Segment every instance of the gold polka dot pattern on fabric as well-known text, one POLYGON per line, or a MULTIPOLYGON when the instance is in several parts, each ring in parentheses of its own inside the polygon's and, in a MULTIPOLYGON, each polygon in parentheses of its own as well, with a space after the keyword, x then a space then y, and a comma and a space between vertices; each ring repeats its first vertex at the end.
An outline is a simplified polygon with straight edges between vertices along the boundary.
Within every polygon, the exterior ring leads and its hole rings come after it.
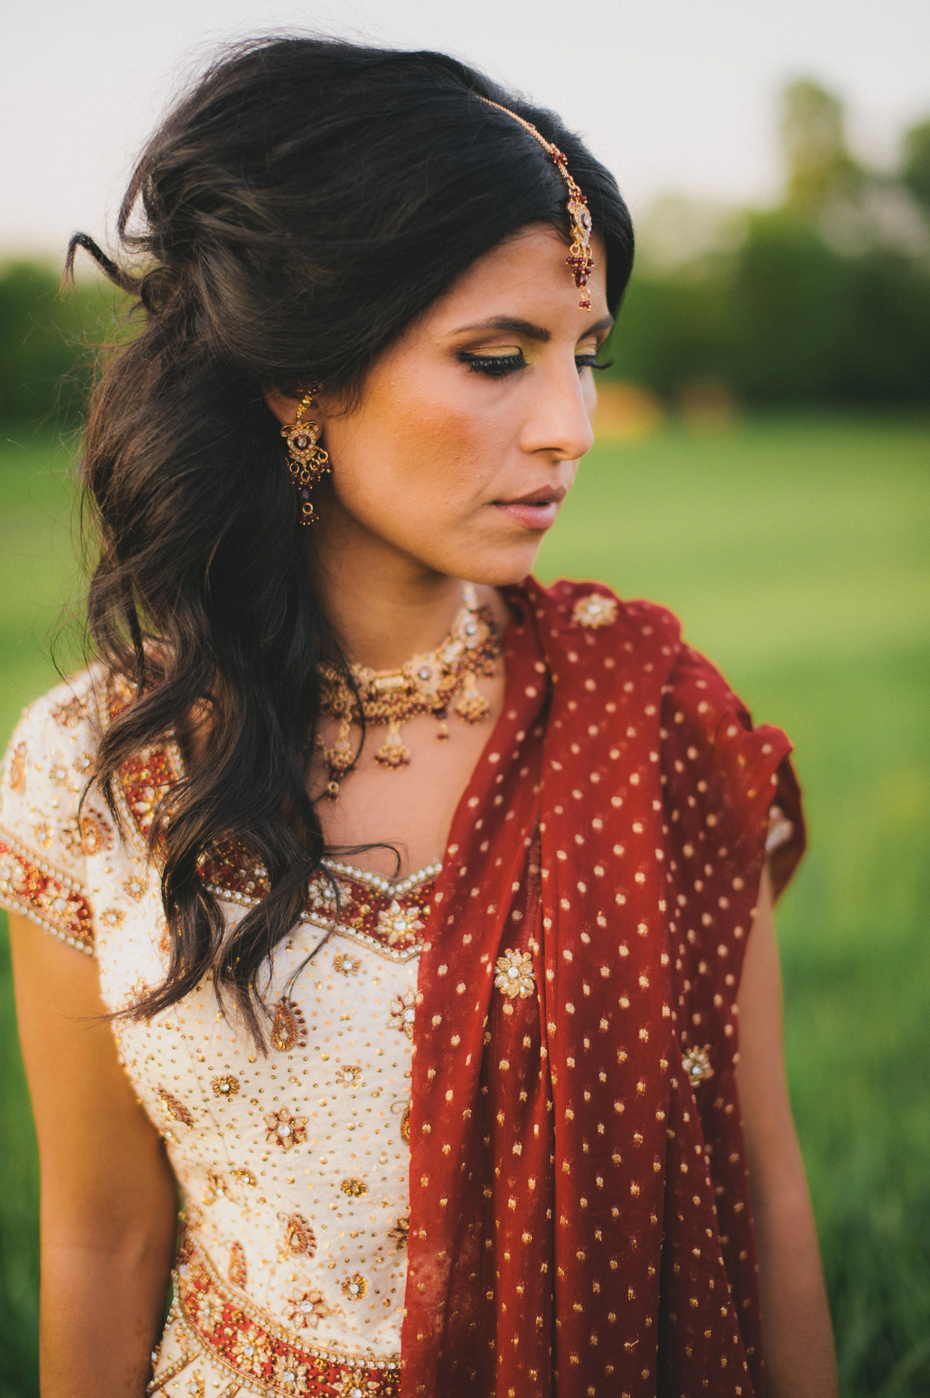
POLYGON ((432 911, 443 927, 430 933, 421 959, 411 1103, 411 1218, 404 1353, 411 1394, 489 1392, 551 1398, 555 1354, 559 1398, 655 1398, 656 1392, 699 1394, 709 1373, 719 1398, 760 1391, 758 1307, 744 1152, 735 1094, 735 989, 763 856, 768 809, 778 791, 800 819, 784 761, 789 745, 775 729, 753 730, 737 699, 704 659, 682 644, 674 617, 647 603, 624 604, 590 585, 558 584, 546 593, 530 585, 509 595, 517 617, 508 632, 506 712, 459 808, 432 911), (706 1052, 715 1076, 694 1085, 681 1064, 691 1046, 706 1052), (529 965, 537 994, 509 996, 504 986, 529 965), (468 1237, 471 1266, 442 1267, 468 1237))

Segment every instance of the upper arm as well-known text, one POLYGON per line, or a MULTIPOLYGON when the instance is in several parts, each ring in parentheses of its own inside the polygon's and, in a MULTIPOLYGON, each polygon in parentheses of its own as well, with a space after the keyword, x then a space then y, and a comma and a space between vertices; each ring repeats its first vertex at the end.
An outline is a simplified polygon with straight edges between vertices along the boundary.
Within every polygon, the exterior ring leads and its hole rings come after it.
POLYGON ((793 1172, 800 1160, 788 1092, 784 1058, 781 973, 774 924, 771 876, 766 865, 763 869, 756 912, 746 950, 738 992, 740 1046, 737 1073, 750 1175, 754 1189, 778 1186, 786 1170, 793 1172))
POLYGON ((116 1244, 127 1232, 162 1230, 176 1211, 176 1185, 161 1140, 137 1098, 118 1057, 115 1041, 100 994, 96 962, 44 933, 22 915, 10 915, 15 993, 22 1050, 32 1098, 39 1146, 43 1197, 43 1231, 47 1240, 54 1229, 60 1241, 87 1238, 102 1246, 116 1244))

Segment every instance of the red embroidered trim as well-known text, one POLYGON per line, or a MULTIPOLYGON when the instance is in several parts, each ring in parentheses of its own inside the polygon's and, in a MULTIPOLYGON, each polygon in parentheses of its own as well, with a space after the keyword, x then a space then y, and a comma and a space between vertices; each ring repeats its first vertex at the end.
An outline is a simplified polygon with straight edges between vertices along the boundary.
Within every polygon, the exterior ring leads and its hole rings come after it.
POLYGON ((25 914, 68 944, 92 955, 94 945, 93 916, 89 902, 79 886, 21 847, 8 836, 1 836, 0 841, 0 903, 25 914))
POLYGON ((298 1343, 261 1311, 227 1292, 206 1258, 188 1237, 182 1245, 175 1274, 175 1291, 184 1321, 212 1357, 241 1379, 260 1385, 261 1393, 299 1395, 303 1398, 333 1398, 334 1393, 348 1398, 353 1392, 368 1398, 398 1398, 400 1391, 400 1358, 352 1360, 328 1350, 298 1343))
MULTIPOLYGON (((422 943, 435 876, 428 876, 399 895, 385 880, 382 889, 355 877, 340 868, 332 878, 319 874, 312 882, 305 907, 305 920, 326 928, 336 919, 337 930, 384 949, 395 959, 404 960, 418 951, 422 943)), ((144 752, 124 763, 119 778, 128 813, 142 837, 147 841, 158 802, 181 780, 178 761, 169 746, 144 752)), ((200 862, 200 875, 209 888, 220 897, 249 906, 260 900, 270 891, 266 870, 259 865, 242 841, 236 841, 200 862)))

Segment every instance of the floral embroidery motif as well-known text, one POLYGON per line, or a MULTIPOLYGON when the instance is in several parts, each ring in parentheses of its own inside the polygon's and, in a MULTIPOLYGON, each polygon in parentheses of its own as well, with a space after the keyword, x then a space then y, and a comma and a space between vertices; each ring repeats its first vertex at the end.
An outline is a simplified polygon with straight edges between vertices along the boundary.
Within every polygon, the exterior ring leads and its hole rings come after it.
POLYGON ((418 906, 404 908, 397 899, 393 899, 388 908, 380 911, 378 915, 377 932, 390 946, 406 948, 415 945, 425 926, 419 915, 421 910, 418 906))
POLYGON ((70 700, 56 707, 51 714, 52 719, 61 726, 69 728, 78 726, 87 716, 87 712, 80 698, 75 696, 70 700))
POLYGON ((296 1329, 317 1328, 319 1320, 336 1313, 338 1309, 327 1302, 321 1291, 313 1289, 293 1294, 288 1300, 285 1314, 290 1325, 296 1329))
POLYGON ((407 1247, 409 1235, 409 1216, 404 1216, 397 1219, 393 1228, 389 1230, 387 1235, 395 1244, 396 1249, 399 1251, 407 1247))
POLYGON ((232 1075, 226 1075, 214 1078, 211 1083, 212 1089, 215 1096, 221 1098, 229 1098, 238 1094, 240 1090, 240 1085, 238 1079, 232 1075))
POLYGON ((22 794, 26 788, 26 747, 24 743, 20 743, 13 751, 10 762, 8 778, 10 789, 17 794, 22 794))
POLYGON ((60 762, 54 763, 49 771, 49 777, 51 781, 57 785, 66 785, 69 775, 67 767, 60 762))
POLYGON ((207 1177, 208 1183, 201 1200, 205 1206, 213 1205, 221 1192, 228 1198, 232 1199, 225 1180, 219 1172, 210 1170, 207 1177))
POLYGON ((82 851, 85 855, 92 856, 112 848, 113 833, 110 825, 100 813, 92 809, 85 809, 79 817, 79 825, 82 851))
POLYGON ((350 1197, 362 1197, 368 1193, 368 1186, 363 1180, 351 1177, 344 1179, 341 1183, 340 1188, 343 1193, 350 1197))
POLYGON ((122 909, 109 908, 102 911, 100 915, 99 920, 103 925, 112 928, 117 928, 121 926, 125 919, 125 913, 122 909))
POLYGON ((135 874, 124 880, 123 887, 128 896, 137 901, 143 898, 145 894, 146 886, 145 882, 135 874))
POLYGON ((312 1257, 316 1250, 316 1238, 308 1221, 301 1214, 291 1214, 285 1218, 284 1249, 286 1255, 312 1257))
POLYGON ((390 1026, 399 1030, 412 1040, 414 1031, 415 1009, 417 998, 415 991, 408 990, 399 998, 392 1001, 390 1005, 391 1014, 390 1021, 390 1026))
POLYGON ((52 871, 41 861, 14 846, 10 841, 3 838, 0 842, 0 899, 8 905, 29 915, 41 925, 67 943, 88 953, 92 953, 94 940, 93 919, 90 906, 79 887, 70 880, 52 871))
POLYGON ((257 1187, 257 1180, 254 1174, 248 1168, 237 1168, 231 1172, 234 1180, 238 1183, 253 1189, 257 1187))
POLYGON ((194 1120, 189 1110, 183 1103, 164 1087, 158 1086, 157 1091, 164 1110, 169 1117, 189 1128, 193 1127, 194 1120))
POLYGON ((347 976, 358 974, 361 968, 361 961, 357 958, 343 953, 339 953, 335 956, 333 965, 335 970, 340 973, 347 976))
POLYGON ((617 618, 617 603, 615 599, 598 593, 593 593, 579 599, 574 606, 572 615, 575 623, 586 628, 597 628, 612 624, 617 618))
POLYGON ((306 1383, 309 1370, 307 1365, 295 1362, 286 1356, 274 1356, 274 1376, 284 1393, 303 1393, 307 1391, 306 1383))
POLYGON ((359 1272, 345 1278, 342 1283, 343 1294, 350 1300, 361 1300, 368 1292, 368 1282, 359 1272))
POLYGON ((691 1047, 682 1059, 682 1067, 692 1085, 695 1086, 715 1075, 709 1057, 709 1044, 703 1048, 691 1047))
POLYGON ((275 1049, 284 1052, 306 1047, 307 1037, 306 1021, 302 1011, 295 1002, 287 997, 281 997, 275 1007, 271 1031, 271 1040, 275 1049))
POLYGON ((530 953, 508 950, 496 962, 495 986, 510 999, 518 997, 527 998, 535 993, 535 977, 530 953))
POLYGON ((205 1385, 203 1376, 199 1371, 195 1371, 186 1386, 188 1393, 192 1395, 192 1398, 205 1398, 205 1385))
POLYGON ((292 1115, 287 1107, 283 1107, 276 1113, 265 1115, 267 1144, 276 1144, 287 1152, 306 1138, 306 1118, 292 1115))
POLYGON ((247 1286, 247 1267, 243 1245, 235 1240, 231 1245, 228 1273, 230 1282, 241 1290, 245 1290, 247 1286))
POLYGON ((337 1069, 335 1076, 335 1082, 341 1086, 347 1086, 353 1088, 357 1088, 361 1085, 363 1073, 362 1067, 355 1065, 340 1065, 337 1069))
POLYGON ((34 836, 38 844, 44 848, 50 847, 53 841, 53 834, 51 826, 45 821, 39 821, 33 828, 34 836))

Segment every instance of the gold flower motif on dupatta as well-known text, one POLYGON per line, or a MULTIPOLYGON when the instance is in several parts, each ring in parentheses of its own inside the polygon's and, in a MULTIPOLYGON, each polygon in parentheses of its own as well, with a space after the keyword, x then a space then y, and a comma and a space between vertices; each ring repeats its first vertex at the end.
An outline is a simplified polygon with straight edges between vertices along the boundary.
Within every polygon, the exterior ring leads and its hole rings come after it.
POLYGON ((575 603, 572 615, 575 623, 586 628, 598 628, 612 624, 617 619, 617 600, 598 593, 593 593, 581 598, 575 603))
POLYGON ((528 998, 535 993, 535 977, 530 953, 508 950, 496 962, 495 986, 510 999, 519 998, 528 998))

